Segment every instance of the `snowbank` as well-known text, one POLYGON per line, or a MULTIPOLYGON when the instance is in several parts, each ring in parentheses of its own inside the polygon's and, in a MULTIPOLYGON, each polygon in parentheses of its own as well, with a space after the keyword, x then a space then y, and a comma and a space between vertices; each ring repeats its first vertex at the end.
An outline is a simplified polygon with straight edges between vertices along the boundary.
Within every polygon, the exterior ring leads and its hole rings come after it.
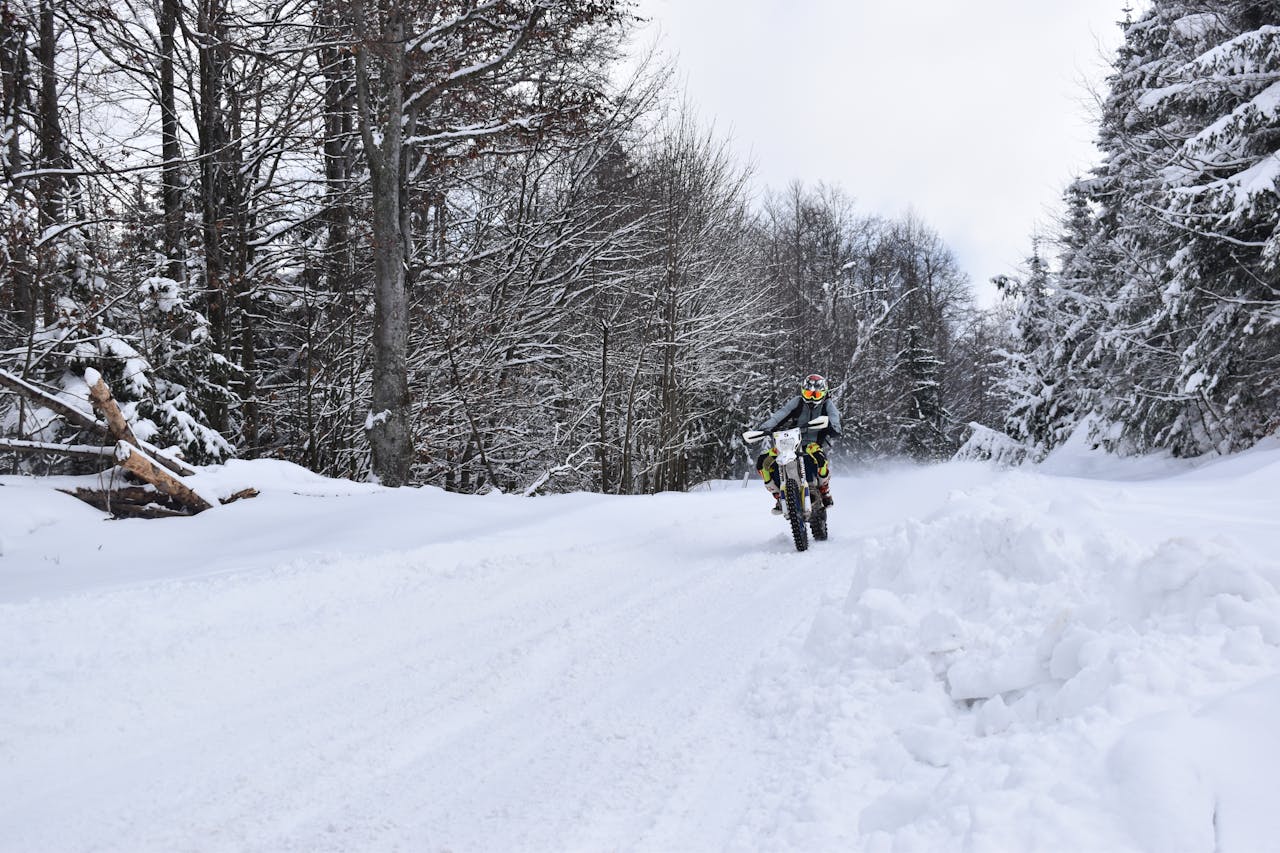
POLYGON ((826 781, 811 793, 817 819, 793 840, 799 846, 833 850, 842 838, 860 836, 868 849, 991 850, 1025 849, 1258 850, 1272 847, 1280 829, 1272 792, 1280 789, 1280 737, 1274 724, 1280 701, 1280 598, 1279 451, 1262 447, 1247 458, 1196 465, 1146 459, 1138 482, 1102 483, 1047 475, 1034 469, 1011 472, 994 486, 955 496, 940 513, 861 544, 856 578, 844 599, 829 602, 792 660, 784 654, 764 669, 756 697, 768 719, 797 695, 814 697, 805 729, 825 732, 811 749, 839 756, 826 781))

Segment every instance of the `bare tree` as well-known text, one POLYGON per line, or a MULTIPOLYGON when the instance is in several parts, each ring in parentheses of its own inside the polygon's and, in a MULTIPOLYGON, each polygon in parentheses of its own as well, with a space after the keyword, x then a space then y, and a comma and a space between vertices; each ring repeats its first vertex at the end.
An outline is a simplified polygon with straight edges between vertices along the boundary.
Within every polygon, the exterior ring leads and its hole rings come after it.
POLYGON ((555 88, 559 78, 547 72, 573 56, 590 30, 620 23, 622 14, 619 2, 517 2, 513 0, 472 0, 455 4, 415 3, 404 0, 353 0, 349 7, 354 36, 359 126, 372 181, 375 321, 372 410, 366 424, 376 477, 391 486, 407 482, 412 456, 407 356, 408 322, 407 274, 414 252, 413 218, 409 203, 410 184, 444 167, 445 161, 510 134, 531 131, 591 101, 576 103, 570 94, 555 88))

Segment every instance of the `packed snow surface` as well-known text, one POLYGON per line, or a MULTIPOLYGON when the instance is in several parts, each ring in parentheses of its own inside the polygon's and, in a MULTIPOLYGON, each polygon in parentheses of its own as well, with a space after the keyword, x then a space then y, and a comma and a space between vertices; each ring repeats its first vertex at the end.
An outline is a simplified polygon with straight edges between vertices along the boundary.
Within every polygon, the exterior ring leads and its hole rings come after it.
POLYGON ((760 483, 716 483, 690 493, 641 497, 460 495, 329 481, 283 463, 232 463, 199 475, 206 494, 257 486, 262 496, 175 521, 114 521, 54 489, 71 481, 0 476, 0 849, 8 851, 337 850, 490 851, 592 850, 1253 851, 1276 848, 1280 816, 1280 444, 1230 458, 1194 463, 1072 458, 1006 471, 974 463, 838 471, 830 540, 797 554, 760 483))

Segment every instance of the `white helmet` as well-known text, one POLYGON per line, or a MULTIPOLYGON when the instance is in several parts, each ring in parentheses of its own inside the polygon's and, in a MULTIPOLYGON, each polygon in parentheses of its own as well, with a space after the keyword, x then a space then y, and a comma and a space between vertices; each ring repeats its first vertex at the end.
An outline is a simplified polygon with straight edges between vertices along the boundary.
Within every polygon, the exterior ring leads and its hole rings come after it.
POLYGON ((821 375, 814 373, 808 375, 802 383, 801 394, 805 401, 816 403, 822 401, 826 397, 828 390, 827 380, 821 375))

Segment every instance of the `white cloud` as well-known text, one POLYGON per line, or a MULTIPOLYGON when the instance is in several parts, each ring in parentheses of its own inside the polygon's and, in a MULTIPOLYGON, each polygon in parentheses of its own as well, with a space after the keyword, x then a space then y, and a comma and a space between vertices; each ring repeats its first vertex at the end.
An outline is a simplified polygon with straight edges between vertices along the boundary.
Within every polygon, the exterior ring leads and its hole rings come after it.
POLYGON ((734 140, 738 150, 755 163, 759 184, 777 188, 793 180, 839 182, 868 211, 891 215, 914 208, 956 251, 985 300, 990 298, 986 282, 992 275, 1012 270, 1029 250, 1031 232, 1046 225, 1067 182, 1095 161, 1088 84, 1098 86, 1108 73, 1107 60, 1122 38, 1118 26, 1127 0, 979 0, 973 4, 944 0, 869 3, 862 0, 639 0, 639 12, 653 20, 641 38, 660 36, 664 47, 677 55, 690 100, 734 140))

